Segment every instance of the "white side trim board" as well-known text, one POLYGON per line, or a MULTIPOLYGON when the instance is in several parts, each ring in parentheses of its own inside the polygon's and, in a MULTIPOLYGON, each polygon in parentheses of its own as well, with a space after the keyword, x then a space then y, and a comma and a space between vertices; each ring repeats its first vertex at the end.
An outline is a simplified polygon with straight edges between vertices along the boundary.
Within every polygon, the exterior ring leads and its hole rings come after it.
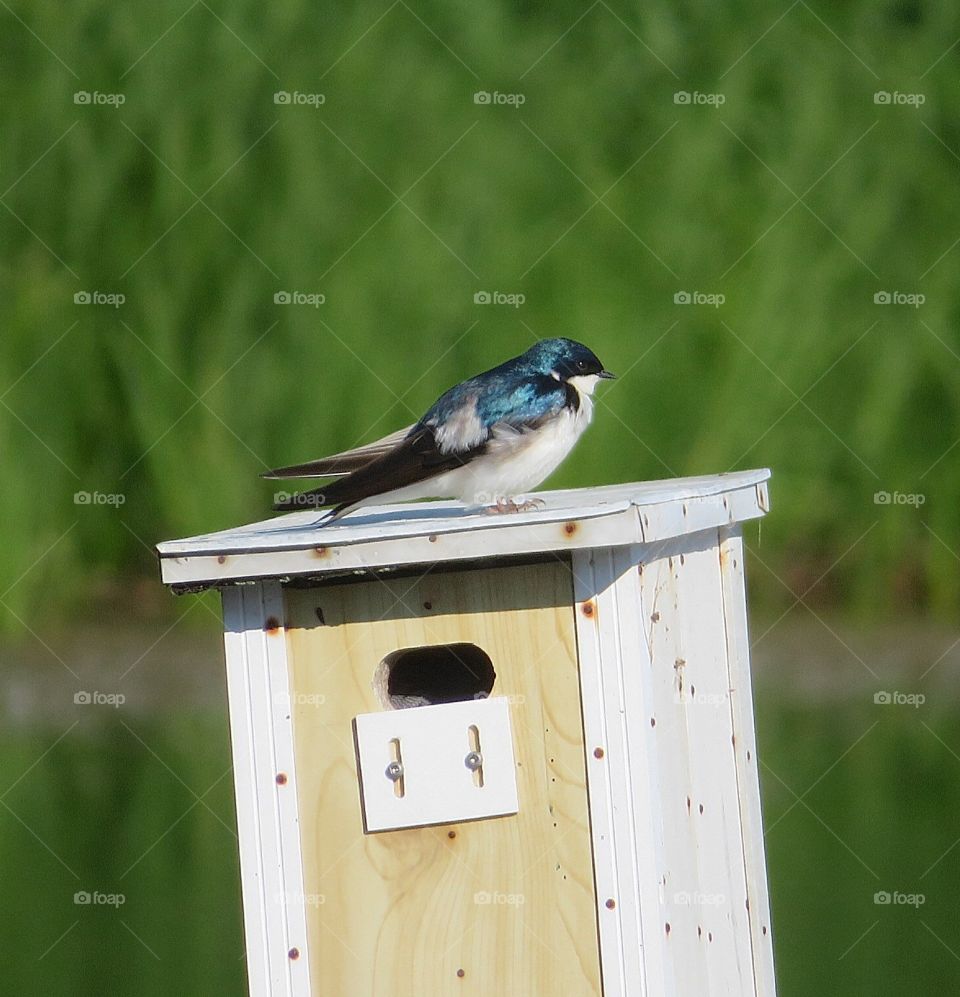
POLYGON ((605 997, 688 997, 711 994, 733 997, 775 997, 750 683, 741 544, 737 533, 707 529, 663 542, 574 552, 572 558, 601 964, 605 997))
POLYGON ((730 529, 720 529, 720 564, 722 573, 728 668, 731 688, 736 692, 730 697, 736 739, 735 755, 739 787, 738 797, 744 836, 744 860, 747 889, 750 900, 749 916, 755 989, 763 997, 775 997, 774 964, 764 843, 764 834, 758 786, 758 764, 749 655, 749 640, 745 593, 744 546, 741 527, 737 526, 730 529))
POLYGON ((649 822, 659 811, 641 779, 635 798, 630 756, 638 772, 647 768, 643 749, 656 750, 638 719, 643 716, 644 692, 641 687, 650 670, 649 656, 636 613, 627 612, 628 638, 618 631, 617 578, 630 563, 639 560, 638 547, 577 552, 573 554, 574 590, 589 795, 604 997, 673 997, 675 990, 668 989, 658 943, 650 939, 659 905, 641 904, 641 895, 652 887, 658 895, 657 872, 662 842, 651 840, 649 822))
POLYGON ((226 662, 236 798, 249 991, 252 997, 308 997, 310 990, 306 927, 289 688, 289 680, 281 586, 269 580, 261 584, 223 589, 226 662))

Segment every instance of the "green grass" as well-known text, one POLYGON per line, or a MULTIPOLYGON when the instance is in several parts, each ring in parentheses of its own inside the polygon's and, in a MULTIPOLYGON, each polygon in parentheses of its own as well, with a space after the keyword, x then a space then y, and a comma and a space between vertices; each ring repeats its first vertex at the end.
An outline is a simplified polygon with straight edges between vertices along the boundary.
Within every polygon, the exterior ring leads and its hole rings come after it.
MULTIPOLYGON (((0 948, 0 973, 10 994, 225 995, 242 992, 245 973, 231 777, 220 779, 228 765, 228 732, 221 716, 202 715, 160 722, 92 728, 54 747, 4 799, 13 812, 0 810, 1 887, 0 930, 11 942, 0 948), (72 895, 79 890, 125 894, 122 907, 75 906, 72 895)), ((944 946, 957 950, 955 904, 960 878, 952 804, 960 790, 960 766, 920 722, 955 749, 957 711, 930 716, 929 711, 885 708, 875 729, 876 708, 833 706, 814 711, 768 692, 757 701, 775 953, 781 997, 819 993, 869 993, 882 997, 912 993, 949 993, 960 987, 960 964, 944 946), (876 906, 873 893, 884 890, 925 895, 923 906, 876 906), (824 773, 825 763, 852 749, 796 806, 790 804, 824 773)), ((0 741, 0 761, 10 775, 26 771, 57 735, 21 736, 7 730, 0 741)))
POLYGON ((266 6, 246 0, 190 7, 179 1, 120 8, 89 0, 70 9, 42 0, 12 6, 44 44, 5 10, 0 36, 2 248, 0 445, 9 460, 0 512, 8 527, 0 577, 6 611, 35 626, 44 607, 80 606, 91 584, 120 573, 153 571, 146 544, 262 516, 272 489, 256 479, 265 466, 319 455, 411 422, 448 385, 524 349, 535 337, 562 334, 587 341, 623 380, 606 388, 589 441, 551 484, 567 486, 771 465, 774 513, 764 527, 764 559, 792 587, 802 590, 856 543, 813 598, 868 612, 906 603, 948 613, 960 592, 952 551, 960 546, 955 504, 960 466, 948 450, 960 435, 955 283, 960 102, 956 49, 937 61, 960 31, 960 12, 917 2, 791 8, 785 16, 756 2, 713 10, 692 3, 612 4, 552 6, 397 4, 321 10, 304 2, 266 6), (525 294, 521 308, 474 305, 479 289, 525 294), (874 505, 877 490, 924 494, 923 508, 874 505), (274 104, 278 89, 326 95, 322 108, 274 104), (274 305, 280 289, 325 294, 322 307, 274 305), (123 508, 76 506, 76 491, 124 494, 123 508), (479 89, 524 94, 522 107, 475 105, 479 89), (123 107, 75 105, 76 90, 124 94, 123 107), (922 308, 872 303, 879 290, 925 294, 922 308), (923 107, 875 105, 879 89, 925 95, 923 107), (724 294, 722 307, 674 305, 678 290, 724 294), (676 90, 724 94, 722 107, 676 105, 676 90), (72 303, 85 289, 126 295, 122 307, 72 303))

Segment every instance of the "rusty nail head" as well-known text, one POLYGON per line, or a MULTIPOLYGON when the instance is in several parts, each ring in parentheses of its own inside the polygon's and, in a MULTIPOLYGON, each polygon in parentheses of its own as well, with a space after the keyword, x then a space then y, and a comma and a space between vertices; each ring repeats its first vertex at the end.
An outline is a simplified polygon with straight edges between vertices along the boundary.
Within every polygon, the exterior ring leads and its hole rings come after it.
POLYGON ((286 773, 281 772, 276 775, 276 783, 279 785, 285 785, 288 780, 286 773))
POLYGON ((604 758, 604 749, 601 747, 596 747, 593 753, 595 758, 600 759, 604 758))
POLYGON ((612 910, 616 908, 616 902, 612 897, 606 900, 605 905, 607 909, 612 910))
POLYGON ((288 953, 288 957, 292 960, 300 959, 300 952, 298 948, 295 947, 290 949, 288 953))

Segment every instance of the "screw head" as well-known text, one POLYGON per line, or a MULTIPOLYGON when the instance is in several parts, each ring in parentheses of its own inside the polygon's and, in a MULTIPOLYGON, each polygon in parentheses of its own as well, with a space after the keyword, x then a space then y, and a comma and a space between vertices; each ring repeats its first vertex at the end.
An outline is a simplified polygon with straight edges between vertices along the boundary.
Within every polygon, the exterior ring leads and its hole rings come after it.
POLYGON ((388 765, 385 770, 386 777, 390 780, 394 782, 398 781, 403 775, 403 767, 401 763, 392 760, 388 765))
POLYGON ((466 766, 470 771, 474 772, 480 769, 483 763, 481 754, 478 752, 471 752, 466 755, 464 762, 466 766))

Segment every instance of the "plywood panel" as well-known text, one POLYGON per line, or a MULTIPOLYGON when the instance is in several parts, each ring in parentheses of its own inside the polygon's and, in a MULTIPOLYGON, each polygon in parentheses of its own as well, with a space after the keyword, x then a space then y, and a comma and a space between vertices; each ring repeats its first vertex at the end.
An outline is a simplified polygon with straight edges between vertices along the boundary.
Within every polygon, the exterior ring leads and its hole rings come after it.
POLYGON ((595 995, 601 993, 570 574, 565 564, 543 564, 287 591, 286 611, 304 872, 304 897, 288 900, 307 904, 313 993, 357 997, 440 997, 444 995, 595 995), (491 656, 498 676, 492 694, 510 697, 520 808, 519 815, 472 823, 363 835, 351 723, 356 714, 381 709, 372 686, 375 667, 387 653, 402 647, 455 641, 475 642, 491 656))

